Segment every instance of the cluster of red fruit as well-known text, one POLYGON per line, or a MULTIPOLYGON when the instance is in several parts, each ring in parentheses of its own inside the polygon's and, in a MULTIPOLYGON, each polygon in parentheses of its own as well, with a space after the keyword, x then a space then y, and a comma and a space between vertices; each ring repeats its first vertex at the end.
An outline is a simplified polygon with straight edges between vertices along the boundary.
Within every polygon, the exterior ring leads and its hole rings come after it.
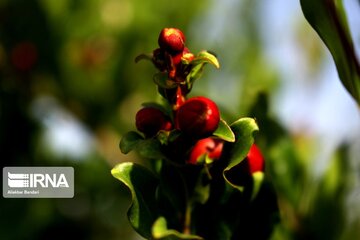
POLYGON ((191 62, 195 57, 185 45, 185 41, 186 39, 183 33, 179 29, 173 28, 164 28, 160 33, 158 40, 159 47, 153 51, 153 62, 156 67, 161 71, 168 71, 168 77, 176 82, 183 82, 186 76, 187 72, 184 68, 186 65, 182 64, 182 61, 187 62, 191 62))
POLYGON ((171 122, 171 117, 166 115, 164 112, 157 108, 153 107, 145 107, 138 111, 136 115, 136 128, 147 137, 154 137, 160 131, 170 131, 174 129, 178 130, 186 136, 189 141, 198 140, 188 161, 190 163, 196 164, 198 156, 203 154, 197 150, 197 148, 205 146, 204 150, 210 152, 215 152, 208 156, 216 160, 220 156, 223 143, 211 137, 212 133, 217 129, 220 119, 220 114, 217 105, 211 100, 205 97, 194 97, 187 100, 174 111, 174 120, 171 122))
MULTIPOLYGON (((212 160, 216 160, 220 158, 222 153, 224 141, 213 136, 214 131, 218 128, 220 120, 220 114, 216 103, 208 98, 202 96, 185 99, 189 89, 184 93, 184 82, 192 67, 191 62, 195 57, 185 45, 185 36, 179 29, 173 28, 164 28, 161 32, 158 39, 159 47, 153 51, 152 61, 157 68, 162 72, 166 72, 170 81, 177 83, 177 87, 164 90, 175 92, 172 96, 164 95, 172 106, 172 111, 171 116, 168 115, 159 108, 153 107, 145 107, 138 111, 136 115, 136 126, 138 130, 144 134, 146 138, 151 138, 156 136, 160 131, 167 132, 175 130, 180 132, 191 145, 186 151, 186 163, 191 164, 203 164, 205 157, 212 160)), ((264 166, 263 162, 263 158, 258 148, 253 145, 244 164, 248 166, 251 173, 258 171, 263 171, 264 166)))

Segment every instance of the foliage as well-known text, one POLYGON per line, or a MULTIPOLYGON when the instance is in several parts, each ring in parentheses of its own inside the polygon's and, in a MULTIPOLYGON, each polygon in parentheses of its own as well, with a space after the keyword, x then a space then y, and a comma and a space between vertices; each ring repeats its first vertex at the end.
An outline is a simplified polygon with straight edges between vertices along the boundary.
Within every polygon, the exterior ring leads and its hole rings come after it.
MULTIPOLYGON (((186 95, 190 92, 195 81, 199 79, 206 63, 219 67, 218 59, 206 50, 194 55, 186 50, 180 62, 176 60, 179 53, 172 53, 167 46, 167 39, 177 39, 177 44, 174 40, 170 43, 183 52, 183 35, 178 29, 166 28, 160 32, 161 44, 159 49, 154 50, 153 55, 147 56, 143 54, 136 58, 136 62, 144 59, 152 61, 161 72, 155 74, 155 84, 167 104, 159 107, 156 103, 148 104, 137 113, 136 124, 139 131, 145 136, 131 130, 121 139, 120 148, 124 154, 134 150, 147 161, 151 161, 154 168, 150 170, 133 163, 122 163, 112 168, 112 175, 128 187, 132 196, 132 204, 128 211, 128 217, 131 224, 138 233, 148 239, 207 239, 216 237, 218 239, 236 239, 240 237, 263 239, 269 238, 274 221, 270 220, 277 214, 276 198, 269 189, 264 190, 264 174, 260 168, 258 172, 250 172, 244 164, 251 164, 252 159, 248 155, 250 148, 254 143, 254 135, 260 129, 253 118, 241 118, 229 125, 223 119, 219 120, 215 103, 204 97, 186 99, 186 95), (189 156, 195 149, 194 144, 202 144, 202 139, 209 139, 209 133, 214 138, 221 150, 219 154, 211 154, 218 148, 199 148, 201 152, 197 160, 188 161, 189 156), (218 121, 216 130, 206 130, 206 136, 196 130, 212 125, 214 121, 218 121), (267 210, 254 212, 250 211, 260 201, 267 210), (169 127, 157 124, 163 118, 173 119, 169 127), (247 232, 243 229, 246 224, 250 229, 259 228, 257 232, 247 232), (187 124, 195 126, 192 131, 185 131, 187 124), (158 108, 170 116, 159 114, 158 108), (202 112, 203 105, 210 109, 202 112), (191 115, 191 121, 185 120, 191 115), (247 222, 251 217, 255 220, 247 222)), ((262 161, 262 156, 256 156, 262 161)))
POLYGON ((313 1, 305 0, 300 0, 304 15, 313 28, 315 29, 327 46, 332 55, 336 65, 340 79, 347 90, 357 102, 359 106, 360 102, 360 65, 355 50, 347 22, 346 15, 343 5, 343 1, 339 0, 322 0, 315 3, 313 1))
MULTIPOLYGON (((277 52, 282 41, 265 46, 266 27, 288 13, 289 2, 283 2, 273 18, 264 23, 264 17, 277 4, 254 0, 234 1, 170 1, 114 0, 64 0, 58 1, 36 0, 0 0, 0 149, 2 166, 50 166, 69 165, 75 168, 76 185, 74 199, 0 199, 0 239, 133 239, 134 232, 125 216, 132 195, 108 173, 118 163, 130 160, 151 170, 151 176, 162 173, 163 178, 177 186, 183 186, 182 176, 171 166, 147 159, 147 155, 156 159, 164 158, 157 149, 178 136, 178 132, 160 132, 157 138, 144 140, 144 136, 134 131, 127 136, 126 132, 134 127, 134 116, 141 103, 158 98, 152 79, 153 67, 144 63, 134 64, 133 60, 139 52, 151 50, 156 43, 157 31, 166 25, 177 26, 187 32, 192 42, 189 48, 200 49, 204 47, 216 52, 222 69, 210 68, 205 72, 194 70, 193 78, 204 76, 193 86, 192 93, 210 97, 218 101, 222 119, 213 135, 227 142, 235 142, 235 135, 230 126, 242 115, 254 119, 260 130, 255 139, 266 159, 265 180, 250 207, 241 209, 239 215, 230 215, 234 210, 233 206, 244 201, 237 189, 232 196, 224 195, 224 200, 231 198, 233 204, 219 206, 214 199, 219 193, 207 195, 208 187, 198 188, 196 216, 214 211, 219 218, 194 219, 194 225, 199 226, 199 234, 212 230, 211 237, 219 239, 217 233, 228 236, 235 224, 239 227, 233 238, 255 239, 252 233, 269 235, 270 228, 261 233, 258 226, 271 226, 270 222, 278 222, 270 238, 275 240, 292 239, 360 239, 358 156, 350 157, 349 152, 359 152, 353 142, 341 142, 341 147, 325 160, 316 158, 325 148, 305 131, 293 132, 284 127, 282 120, 276 113, 278 90, 293 77, 292 73, 284 80, 276 63, 289 67, 287 60, 269 59, 268 51, 277 52), (90 144, 78 145, 78 132, 72 127, 70 132, 62 125, 72 120, 85 129, 90 144), (264 212, 269 211, 268 206, 277 206, 280 210, 280 219, 264 212), (75 155, 62 145, 63 140, 80 154, 75 155), (116 145, 121 137, 130 141, 123 141, 120 147, 127 155, 121 154, 116 145), (55 128, 66 139, 52 135, 55 128), (318 173, 320 160, 324 165, 324 172, 318 173)), ((342 81, 354 98, 358 92, 356 59, 352 55, 352 44, 341 1, 301 1, 305 16, 327 45, 334 58, 342 81)), ((321 42, 306 31, 306 40, 316 44, 309 47, 296 36, 292 38, 306 56, 302 62, 318 74, 326 57, 320 54, 321 42)), ((155 218, 150 233, 158 238, 171 238, 182 233, 182 228, 168 218, 155 218)), ((185 195, 184 187, 177 189, 163 180, 159 183, 164 191, 158 192, 162 199, 169 199, 162 206, 186 209, 183 199, 170 196, 185 195)), ((303 37, 306 27, 301 20, 293 16, 290 27, 303 37)), ((232 191, 222 172, 225 166, 217 166, 218 185, 232 191)), ((348 125, 346 117, 338 115, 338 109, 334 109, 333 115, 323 115, 323 119, 341 118, 344 128, 348 125)), ((289 28, 284 27, 276 39, 281 41, 289 28)), ((169 108, 163 102, 154 104, 165 112, 169 108)), ((310 85, 317 80, 304 72, 310 85)), ((207 173, 205 168, 199 170, 206 181, 207 173)), ((292 59, 302 57, 295 54, 292 59)), ((210 161, 204 157, 202 161, 210 161)))

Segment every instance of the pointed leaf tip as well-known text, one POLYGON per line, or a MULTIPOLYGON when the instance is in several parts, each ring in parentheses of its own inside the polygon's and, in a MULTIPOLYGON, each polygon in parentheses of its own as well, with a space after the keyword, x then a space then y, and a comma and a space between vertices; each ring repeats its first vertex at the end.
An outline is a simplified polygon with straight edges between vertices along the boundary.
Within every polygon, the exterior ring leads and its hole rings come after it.
POLYGON ((148 60, 152 61, 152 56, 153 58, 152 54, 142 54, 138 55, 135 59, 135 63, 137 63, 142 60, 148 60))
POLYGON ((218 69, 220 68, 220 64, 217 58, 214 54, 207 51, 201 51, 191 63, 195 65, 196 64, 210 63, 218 69))
POLYGON ((219 125, 218 127, 213 134, 213 135, 218 137, 223 140, 229 142, 235 142, 235 136, 234 132, 233 132, 228 124, 222 119, 220 119, 219 125))

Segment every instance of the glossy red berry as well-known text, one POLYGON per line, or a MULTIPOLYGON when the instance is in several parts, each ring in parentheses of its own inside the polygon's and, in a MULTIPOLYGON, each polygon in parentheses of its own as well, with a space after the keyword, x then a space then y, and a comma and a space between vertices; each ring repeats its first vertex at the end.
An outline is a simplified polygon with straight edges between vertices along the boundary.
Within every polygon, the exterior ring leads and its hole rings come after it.
POLYGON ((160 110, 156 108, 150 107, 145 107, 138 111, 136 115, 136 128, 141 132, 145 134, 145 136, 150 137, 155 135, 161 130, 171 130, 172 126, 172 125, 168 117, 160 110))
POLYGON ((185 43, 185 37, 181 30, 180 30, 176 28, 164 28, 160 33, 158 40, 159 47, 171 53, 178 53, 183 51, 185 43))
POLYGON ((220 115, 219 110, 216 104, 211 100, 205 97, 194 97, 187 100, 184 104, 180 106, 176 114, 176 127, 187 135, 196 138, 203 138, 209 136, 217 129, 220 119, 220 115))
POLYGON ((222 152, 223 146, 223 142, 219 140, 209 137, 200 140, 196 142, 190 153, 187 163, 192 164, 198 164, 200 159, 205 155, 207 154, 209 158, 213 159, 211 160, 216 160, 220 158, 222 152))

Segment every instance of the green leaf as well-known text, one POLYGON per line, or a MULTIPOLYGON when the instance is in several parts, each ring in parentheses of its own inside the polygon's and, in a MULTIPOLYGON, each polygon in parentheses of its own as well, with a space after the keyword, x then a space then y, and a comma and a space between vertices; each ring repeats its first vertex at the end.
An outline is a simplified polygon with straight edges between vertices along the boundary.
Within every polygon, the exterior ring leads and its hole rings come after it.
POLYGON ((203 168, 199 174, 198 177, 194 190, 193 196, 192 200, 199 203, 204 204, 208 201, 210 194, 210 182, 211 178, 208 167, 207 165, 204 165, 203 168))
POLYGON ((159 86, 166 89, 174 88, 178 86, 179 85, 172 80, 168 78, 168 74, 165 72, 158 72, 160 73, 156 73, 153 77, 154 82, 159 86))
POLYGON ((121 138, 121 140, 119 146, 122 153, 126 154, 133 150, 142 139, 143 141, 143 137, 139 134, 137 132, 131 131, 127 133, 121 138))
POLYGON ((263 172, 259 171, 252 174, 253 186, 253 187, 251 195, 251 200, 254 200, 260 190, 262 184, 265 176, 263 172))
POLYGON ((230 142, 235 142, 235 136, 234 132, 233 132, 228 124, 222 119, 221 119, 219 123, 219 125, 215 132, 212 134, 214 135, 225 141, 230 142))
POLYGON ((341 0, 321 0, 317 1, 309 0, 300 0, 303 13, 306 19, 319 35, 330 51, 335 62, 340 79, 347 90, 360 105, 360 66, 354 48, 354 46, 348 26, 346 18, 346 14, 341 0))
POLYGON ((137 63, 142 60, 148 60, 152 61, 153 55, 151 54, 142 54, 138 55, 135 59, 135 63, 137 63))
POLYGON ((186 79, 188 86, 189 89, 191 89, 191 87, 194 81, 200 78, 202 74, 204 63, 200 63, 200 64, 193 65, 190 72, 187 76, 186 79))
POLYGON ((116 178, 122 182, 130 190, 132 197, 132 202, 129 209, 127 213, 129 221, 135 230, 141 235, 146 238, 151 238, 151 228, 153 224, 157 217, 155 195, 156 189, 158 185, 158 180, 150 171, 143 167, 134 163, 126 162, 127 163, 122 163, 116 166, 111 170, 111 174, 116 178))
POLYGON ((223 171, 223 175, 228 184, 237 189, 243 192, 243 186, 235 184, 229 179, 227 175, 232 169, 243 161, 247 155, 249 151, 251 146, 254 142, 254 135, 259 129, 255 119, 251 118, 242 118, 230 125, 230 126, 235 135, 235 142, 231 143, 226 143, 224 147, 224 151, 229 155, 227 155, 229 163, 223 171))
POLYGON ((165 157, 163 153, 162 154, 161 143, 156 139, 151 138, 151 139, 142 140, 137 144, 135 149, 139 155, 145 158, 152 159, 164 159, 165 157))
POLYGON ((168 141, 171 142, 175 141, 181 134, 181 131, 176 129, 175 129, 171 131, 170 130, 169 138, 168 136, 168 141))
POLYGON ((169 134, 169 132, 164 130, 160 130, 157 135, 156 137, 158 141, 159 141, 161 145, 167 145, 169 141, 168 142, 170 132, 169 134))
POLYGON ((218 60, 215 55, 207 51, 201 51, 195 58, 191 63, 192 65, 196 65, 200 64, 209 63, 216 67, 217 69, 220 68, 220 64, 219 64, 218 60))
POLYGON ((176 230, 168 229, 166 219, 163 217, 159 217, 155 222, 152 228, 152 233, 153 239, 160 240, 179 240, 183 239, 188 240, 199 240, 204 239, 199 236, 181 233, 176 230))
POLYGON ((160 170, 160 184, 159 188, 166 197, 171 204, 173 208, 170 214, 174 214, 177 211, 181 212, 185 211, 187 196, 187 192, 185 180, 180 173, 178 168, 164 161, 160 170))
POLYGON ((134 150, 141 156, 145 158, 155 159, 159 159, 164 158, 164 156, 161 149, 161 143, 156 139, 152 138, 148 139, 144 139, 140 134, 134 131, 129 132, 123 136, 120 142, 120 149, 122 153, 126 154, 131 151, 134 150))
POLYGON ((201 51, 195 58, 195 59, 191 61, 190 66, 191 64, 191 69, 189 74, 188 74, 186 78, 188 86, 189 90, 190 89, 194 81, 200 78, 202 74, 203 68, 203 67, 206 63, 210 63, 211 64, 217 68, 220 68, 220 65, 216 56, 209 52, 205 51, 201 51))

